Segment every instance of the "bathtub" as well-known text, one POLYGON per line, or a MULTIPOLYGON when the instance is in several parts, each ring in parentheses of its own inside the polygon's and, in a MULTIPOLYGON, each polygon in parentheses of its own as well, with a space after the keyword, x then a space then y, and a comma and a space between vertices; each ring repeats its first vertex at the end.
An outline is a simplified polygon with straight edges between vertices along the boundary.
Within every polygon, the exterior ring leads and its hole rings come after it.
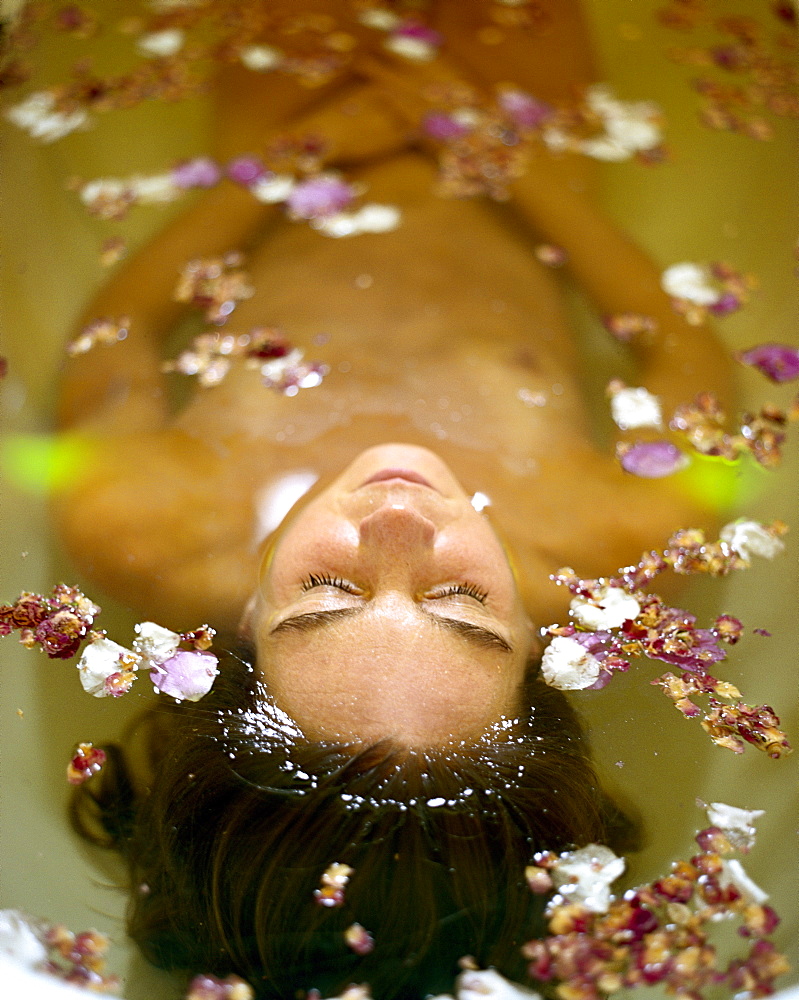
MULTIPOLYGON (((766 340, 796 343, 799 320, 793 258, 799 190, 795 121, 776 120, 776 137, 768 143, 707 129, 696 122, 697 96, 689 89, 690 70, 665 59, 665 48, 690 42, 653 23, 657 0, 590 0, 590 9, 606 77, 624 99, 654 99, 664 108, 673 162, 655 167, 623 162, 603 168, 603 197, 606 207, 660 262, 725 260, 759 277, 760 287, 744 310, 719 322, 719 330, 733 351, 766 340)), ((133 137, 142 171, 202 152, 209 111, 200 99, 108 116, 102 126, 50 146, 37 145, 3 121, 2 288, 2 353, 8 357, 10 371, 0 385, 2 432, 29 448, 46 448, 64 334, 86 297, 104 277, 96 256, 104 231, 63 188, 71 175, 104 176, 123 172, 118 150, 133 137), (147 144, 135 142, 147 130, 147 144)), ((2 641, 2 665, 0 906, 18 908, 79 930, 96 926, 114 938, 111 967, 123 977, 127 1000, 171 1000, 182 995, 183 980, 149 967, 124 939, 124 894, 115 887, 122 875, 112 858, 78 843, 67 829, 65 766, 77 741, 113 738, 148 696, 135 691, 121 701, 86 698, 69 662, 48 661, 9 638, 2 641)), ((766 890, 783 921, 774 938, 795 966, 788 985, 799 976, 799 853, 797 849, 799 754, 777 762, 751 748, 739 756, 714 746, 642 679, 646 665, 618 678, 606 691, 580 693, 575 700, 589 722, 595 757, 612 788, 639 807, 646 821, 647 845, 630 862, 628 885, 665 874, 672 859, 692 856, 692 836, 705 818, 696 801, 719 801, 767 812, 758 825, 758 844, 746 860, 747 872, 766 890)), ((773 704, 794 743, 799 739, 797 611, 799 594, 799 530, 794 522, 783 556, 725 580, 694 582, 681 603, 708 620, 725 611, 773 634, 768 638, 749 634, 732 652, 723 676, 742 687, 749 702, 773 704)), ((48 521, 45 495, 34 481, 2 475, 2 601, 11 600, 22 590, 47 591, 56 581, 81 582, 59 550, 57 526, 48 521)), ((743 476, 735 516, 796 522, 799 492, 799 433, 796 429, 779 472, 743 476)), ((611 371, 616 353, 576 297, 572 309, 585 331, 589 355, 611 371)), ((135 210, 124 227, 132 247, 163 225, 174 206, 135 210)), ((745 406, 786 398, 755 372, 741 369, 740 382, 745 406)), ((134 613, 93 590, 109 633, 130 634, 134 613)), ((24 997, 55 1000, 64 990, 48 981, 0 973, 24 997)), ((43 50, 53 80, 72 57, 63 46, 43 50)), ((755 0, 728 1, 731 10, 760 10, 755 0)), ((784 1000, 796 1000, 798 986, 783 993, 784 1000)))

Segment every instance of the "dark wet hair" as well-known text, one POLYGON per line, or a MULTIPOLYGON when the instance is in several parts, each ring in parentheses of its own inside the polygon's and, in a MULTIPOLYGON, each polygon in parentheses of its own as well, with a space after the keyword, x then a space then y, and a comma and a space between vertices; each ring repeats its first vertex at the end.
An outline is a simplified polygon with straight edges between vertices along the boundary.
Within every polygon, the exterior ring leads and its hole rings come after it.
POLYGON ((83 836, 123 852, 130 874, 129 932, 155 965, 221 975, 237 972, 263 997, 289 997, 314 987, 331 997, 353 982, 370 984, 376 998, 413 997, 450 989, 461 957, 468 955, 515 978, 525 977, 520 945, 543 932, 542 901, 525 885, 524 870, 539 849, 561 850, 599 840, 620 848, 631 827, 600 790, 577 718, 563 694, 545 685, 531 669, 525 684, 525 714, 502 737, 415 751, 388 739, 368 746, 309 739, 271 703, 247 656, 227 655, 214 691, 199 703, 149 710, 141 726, 150 774, 143 782, 134 780, 129 754, 110 746, 107 768, 80 789, 73 803, 73 822, 83 836), (354 869, 340 907, 322 907, 315 898, 322 874, 335 861, 354 869), (345 943, 344 930, 357 922, 373 935, 374 951, 359 957, 345 943))

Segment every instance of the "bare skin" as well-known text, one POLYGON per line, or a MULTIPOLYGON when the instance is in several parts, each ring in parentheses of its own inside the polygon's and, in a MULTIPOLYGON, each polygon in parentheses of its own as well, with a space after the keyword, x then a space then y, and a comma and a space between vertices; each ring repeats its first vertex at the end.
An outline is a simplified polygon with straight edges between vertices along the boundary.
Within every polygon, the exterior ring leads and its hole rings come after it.
MULTIPOLYGON (((276 482, 299 471, 324 488, 367 449, 393 442, 429 449, 452 470, 466 497, 479 491, 490 497, 489 520, 515 560, 520 600, 533 622, 546 625, 562 616, 566 599, 547 577, 566 564, 587 576, 607 573, 663 542, 676 527, 708 523, 712 513, 668 482, 634 479, 593 443, 578 380, 578 356, 557 280, 533 255, 535 245, 546 240, 567 249, 572 273, 602 313, 637 312, 657 318, 658 337, 637 349, 641 384, 662 396, 665 410, 709 387, 725 393, 727 373, 711 331, 685 325, 660 291, 655 265, 594 208, 590 197, 591 177, 585 162, 540 152, 506 205, 444 200, 431 194, 436 167, 406 122, 414 116, 413 81, 420 73, 455 73, 488 91, 505 79, 546 100, 566 100, 596 78, 576 3, 557 3, 550 26, 540 36, 509 32, 499 51, 474 40, 483 7, 455 1, 440 3, 434 21, 447 38, 446 61, 424 70, 376 52, 350 80, 310 92, 290 80, 231 71, 219 84, 220 121, 215 152, 220 158, 258 149, 267 133, 320 131, 331 140, 330 165, 344 164, 367 185, 369 200, 400 205, 403 222, 395 232, 334 241, 284 219, 227 182, 206 195, 115 276, 88 307, 85 318, 126 314, 132 318, 128 341, 69 363, 61 391, 60 425, 87 438, 93 459, 81 480, 55 501, 62 533, 83 570, 111 593, 160 621, 189 625, 204 620, 234 630, 257 585, 266 529, 258 506, 276 482), (257 294, 238 308, 228 326, 235 331, 275 324, 332 370, 321 386, 287 399, 263 389, 255 372, 236 367, 219 387, 198 391, 180 412, 170 415, 160 371, 161 342, 181 314, 169 296, 184 261, 243 248, 257 294)), ((497 697, 511 711, 512 685, 497 697)), ((338 2, 310 5, 340 13, 338 2)))

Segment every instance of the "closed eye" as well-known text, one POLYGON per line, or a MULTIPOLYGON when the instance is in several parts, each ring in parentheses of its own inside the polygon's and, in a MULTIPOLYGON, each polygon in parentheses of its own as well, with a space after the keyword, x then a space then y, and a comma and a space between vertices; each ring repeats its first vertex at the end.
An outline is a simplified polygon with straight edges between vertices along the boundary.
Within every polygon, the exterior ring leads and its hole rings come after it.
POLYGON ((308 591, 318 587, 330 586, 352 594, 360 594, 360 590, 351 583, 339 577, 334 577, 324 574, 321 575, 311 574, 302 583, 302 591, 308 591))
POLYGON ((445 585, 434 589, 425 596, 434 599, 460 594, 464 594, 473 598, 482 604, 486 604, 487 593, 471 583, 466 582, 461 584, 457 584, 445 585))

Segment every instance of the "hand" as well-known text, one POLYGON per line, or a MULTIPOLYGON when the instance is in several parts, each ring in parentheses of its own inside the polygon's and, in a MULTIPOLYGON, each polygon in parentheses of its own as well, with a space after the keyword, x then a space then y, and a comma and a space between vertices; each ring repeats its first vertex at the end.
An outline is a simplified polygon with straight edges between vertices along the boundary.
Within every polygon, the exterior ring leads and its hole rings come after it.
POLYGON ((408 128, 418 130, 425 116, 431 111, 450 105, 482 103, 486 98, 475 85, 467 79, 467 74, 440 55, 430 62, 411 62, 405 58, 387 52, 366 54, 356 62, 355 71, 378 88, 383 99, 405 123, 408 128))

